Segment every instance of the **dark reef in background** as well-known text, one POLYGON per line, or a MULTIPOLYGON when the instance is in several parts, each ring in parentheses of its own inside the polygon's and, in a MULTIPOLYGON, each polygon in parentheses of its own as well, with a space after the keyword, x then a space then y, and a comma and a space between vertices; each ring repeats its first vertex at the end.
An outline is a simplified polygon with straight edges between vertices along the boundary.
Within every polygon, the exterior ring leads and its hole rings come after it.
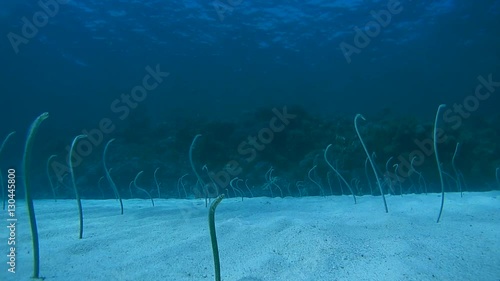
MULTIPOLYGON (((273 166, 273 176, 278 178, 285 195, 299 196, 296 181, 302 181, 302 195, 320 195, 320 190, 308 177, 308 173, 313 166, 317 166, 311 176, 330 194, 327 176, 329 169, 323 159, 323 151, 329 143, 333 145, 328 156, 348 181, 358 182, 356 194, 370 194, 364 168, 365 156, 355 132, 352 116, 342 116, 326 119, 312 114, 299 107, 290 107, 287 112, 297 115, 283 131, 274 134, 271 142, 261 151, 256 151, 256 158, 248 162, 249 155, 243 155, 238 152, 238 147, 251 136, 257 136, 260 130, 267 127, 274 114, 271 108, 264 108, 251 112, 243 112, 239 117, 226 121, 214 121, 199 119, 166 120, 162 122, 149 118, 146 110, 137 110, 112 137, 117 139, 109 150, 107 162, 112 171, 112 175, 125 198, 129 197, 128 184, 138 172, 144 170, 144 174, 141 178, 141 185, 150 189, 156 194, 153 173, 159 167, 158 179, 161 184, 162 195, 166 197, 178 197, 177 181, 182 175, 189 173, 185 180, 188 196, 192 196, 196 179, 189 165, 188 153, 190 144, 196 134, 202 134, 194 150, 194 162, 199 172, 207 183, 211 181, 202 167, 207 164, 208 170, 216 174, 224 169, 231 160, 237 161, 242 169, 238 177, 247 181, 255 196, 268 194, 265 177, 266 172, 273 166)), ((451 163, 457 141, 462 145, 455 164, 464 177, 469 191, 475 191, 495 189, 495 168, 500 166, 500 120, 498 116, 487 119, 474 115, 456 131, 444 122, 439 123, 446 133, 446 141, 439 145, 444 171, 455 177, 451 163)), ((415 143, 432 139, 432 123, 420 121, 413 117, 394 116, 389 109, 373 116, 367 116, 367 121, 360 124, 361 133, 370 151, 375 152, 377 165, 382 175, 385 171, 386 160, 394 156, 389 169, 401 159, 407 159, 410 152, 422 149, 415 143)), ((85 157, 83 163, 75 169, 76 177, 84 198, 102 198, 102 193, 97 188, 97 182, 104 173, 101 162, 102 148, 98 147, 90 156, 85 157)), ((430 183, 428 192, 439 190, 436 164, 433 155, 425 157, 423 164, 416 167, 430 183)), ((43 157, 48 157, 52 154, 64 155, 64 149, 58 136, 54 136, 52 142, 44 145, 43 151, 33 162, 44 163, 43 157)), ((36 197, 52 197, 47 178, 41 165, 32 174, 38 174, 37 181, 41 184, 36 197)), ((72 191, 62 185, 58 191, 60 197, 73 197, 72 191)), ((330 183, 334 194, 341 194, 337 179, 332 177, 330 183)), ((452 179, 448 177, 446 191, 458 191, 452 179)), ((112 192, 104 180, 103 191, 105 197, 112 198, 112 192)), ((407 179, 402 183, 405 191, 413 192, 407 179)), ((369 175, 374 186, 375 179, 370 171, 369 175)), ((344 195, 347 190, 344 186, 344 195)))

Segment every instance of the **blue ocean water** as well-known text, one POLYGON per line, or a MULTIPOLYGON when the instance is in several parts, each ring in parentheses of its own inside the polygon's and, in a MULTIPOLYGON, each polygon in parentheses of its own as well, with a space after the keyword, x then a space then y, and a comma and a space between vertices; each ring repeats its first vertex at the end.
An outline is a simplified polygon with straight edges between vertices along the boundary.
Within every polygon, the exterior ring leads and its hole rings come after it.
POLYGON ((306 0, 302 1, 198 0, 169 1, 155 0, 4 0, 0 2, 0 121, 0 184, 5 225, 1 227, 4 258, 0 275, 16 280, 29 276, 38 277, 38 239, 36 218, 40 224, 41 273, 49 280, 207 280, 218 274, 214 217, 211 213, 207 227, 208 203, 226 198, 218 210, 223 280, 439 280, 492 280, 499 275, 497 191, 478 193, 500 189, 500 1, 424 0, 306 0), (78 204, 79 236, 77 241, 75 197, 78 204), (436 216, 439 223, 444 205, 444 224, 434 225, 436 216), (10 274, 17 267, 19 275, 10 274))
MULTIPOLYGON (((40 130, 34 150, 34 177, 46 187, 45 162, 53 153, 63 168, 51 167, 60 182, 66 181, 69 145, 76 135, 87 134, 91 137, 81 148, 81 154, 80 179, 82 185, 94 187, 103 173, 101 159, 105 143, 115 137, 109 160, 123 193, 138 171, 145 170, 145 183, 154 186, 152 174, 158 167, 165 194, 178 197, 177 183, 186 172, 189 185, 198 185, 192 170, 188 152, 194 136, 202 135, 193 151, 197 171, 207 166, 202 175, 205 183, 219 175, 226 187, 233 178, 253 181, 253 186, 265 186, 268 172, 273 169, 290 189, 288 195, 299 196, 298 182, 305 182, 304 194, 316 195, 328 193, 322 189, 333 185, 331 194, 348 193, 330 172, 322 154, 329 143, 333 145, 331 159, 352 184, 360 187, 357 193, 364 194, 375 181, 354 128, 353 118, 358 112, 368 119, 359 123, 380 177, 385 173, 411 174, 399 192, 424 192, 417 175, 410 166, 411 160, 428 178, 431 190, 440 191, 439 176, 432 148, 434 118, 439 104, 448 104, 439 117, 439 125, 445 132, 441 145, 447 190, 458 190, 460 178, 481 190, 496 188, 495 169, 500 166, 499 146, 500 126, 498 111, 499 99, 500 1, 277 1, 218 0, 214 1, 121 1, 24 0, 1 2, 0 7, 2 64, 0 79, 2 137, 16 130, 2 155, 1 167, 20 166, 27 127, 41 112, 50 112, 50 117, 40 130), (295 119, 274 125, 281 130, 262 131, 287 110, 295 119), (242 169, 233 175, 219 174, 235 163, 242 169), (459 145, 455 168, 452 161, 457 141, 459 145), (251 143, 251 136, 256 136, 261 145, 251 143)), ((269 189, 256 187, 255 194, 270 195, 269 189)), ((39 196, 50 196, 50 189, 41 189, 39 196)), ((96 189, 85 196, 100 196, 96 189)), ((183 196, 196 196, 188 190, 183 196)), ((62 195, 72 197, 70 189, 62 195)))

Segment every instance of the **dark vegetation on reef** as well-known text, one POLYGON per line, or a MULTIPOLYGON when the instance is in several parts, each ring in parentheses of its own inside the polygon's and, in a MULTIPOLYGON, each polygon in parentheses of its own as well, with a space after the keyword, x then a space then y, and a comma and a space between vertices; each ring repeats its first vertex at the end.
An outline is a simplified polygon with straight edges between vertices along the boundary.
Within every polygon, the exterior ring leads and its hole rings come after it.
MULTIPOLYGON (((129 190, 129 184, 138 172, 145 171, 137 183, 157 198, 160 189, 162 198, 199 197, 194 190, 197 179, 190 166, 188 153, 194 137, 201 134, 193 150, 193 157, 196 168, 205 183, 217 182, 217 175, 226 173, 229 163, 238 163, 238 180, 224 186, 221 192, 228 192, 230 197, 243 195, 251 196, 306 196, 350 194, 349 190, 330 169, 323 158, 324 149, 331 144, 328 154, 329 159, 352 186, 356 195, 379 194, 375 186, 375 179, 372 170, 365 171, 366 156, 354 129, 353 116, 342 116, 326 118, 314 115, 299 107, 289 107, 288 112, 297 116, 281 131, 275 133, 262 151, 255 150, 255 159, 250 153, 242 154, 239 148, 254 149, 248 142, 249 137, 258 136, 261 130, 270 126, 270 121, 275 115, 270 107, 243 113, 232 120, 220 121, 192 118, 173 120, 151 120, 145 110, 138 110, 127 119, 124 126, 111 136, 106 136, 104 143, 110 138, 116 139, 106 156, 107 165, 120 192, 126 198, 133 196, 146 199, 145 193, 135 190, 129 190), (156 169, 159 187, 152 176, 156 169)), ((408 177, 401 177, 399 182, 384 174, 388 171, 394 173, 396 168, 407 170, 416 150, 425 157, 416 162, 415 169, 426 179, 428 193, 441 191, 434 154, 427 155, 424 149, 432 143, 433 117, 424 122, 412 116, 397 116, 388 109, 377 114, 368 117, 359 124, 360 132, 368 148, 372 152, 386 193, 395 194, 425 192, 423 184, 416 172, 408 177)), ((443 170, 446 174, 446 191, 458 191, 457 178, 464 191, 476 191, 496 189, 495 180, 495 169, 500 166, 500 120, 498 116, 489 119, 476 116, 467 119, 457 130, 441 120, 439 127, 445 131, 446 140, 438 145, 443 170), (461 144, 455 160, 459 175, 455 173, 451 163, 457 141, 461 144)), ((101 144, 74 169, 82 198, 113 198, 113 191, 104 180, 99 191, 98 180, 104 176, 101 144)), ((51 154, 65 155, 62 143, 71 141, 54 136, 54 142, 45 145, 43 159, 34 160, 43 164, 51 154)), ((33 171, 40 186, 37 197, 53 198, 44 167, 33 171)), ((56 184, 58 198, 73 198, 69 176, 56 184)), ((67 160, 59 159, 63 164, 67 160)))

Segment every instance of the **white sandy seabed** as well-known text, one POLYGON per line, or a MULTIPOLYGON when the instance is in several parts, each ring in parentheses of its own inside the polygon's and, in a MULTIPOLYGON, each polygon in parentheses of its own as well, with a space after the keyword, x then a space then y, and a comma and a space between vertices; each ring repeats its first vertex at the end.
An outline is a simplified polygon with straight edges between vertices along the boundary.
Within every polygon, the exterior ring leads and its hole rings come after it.
MULTIPOLYGON (((444 210, 440 223, 436 223, 441 198, 439 194, 387 196, 389 213, 385 213, 381 197, 360 196, 355 206, 351 196, 287 198, 266 198, 224 199, 216 210, 216 223, 223 281, 264 281, 377 280, 500 281, 500 191, 479 193, 446 194, 444 210)), ((40 243, 40 274, 48 281, 94 280, 145 281, 214 280, 214 266, 208 226, 208 211, 203 200, 157 199, 153 208, 149 200, 124 200, 124 214, 120 215, 119 203, 115 200, 83 200, 84 224, 83 240, 78 239, 79 225, 76 200, 35 200, 40 243)), ((0 280, 29 280, 33 270, 32 246, 25 201, 18 201, 16 212, 16 273, 8 272, 9 234, 6 210, 1 212, 0 219, 5 226, 0 228, 1 269, 0 280)))

